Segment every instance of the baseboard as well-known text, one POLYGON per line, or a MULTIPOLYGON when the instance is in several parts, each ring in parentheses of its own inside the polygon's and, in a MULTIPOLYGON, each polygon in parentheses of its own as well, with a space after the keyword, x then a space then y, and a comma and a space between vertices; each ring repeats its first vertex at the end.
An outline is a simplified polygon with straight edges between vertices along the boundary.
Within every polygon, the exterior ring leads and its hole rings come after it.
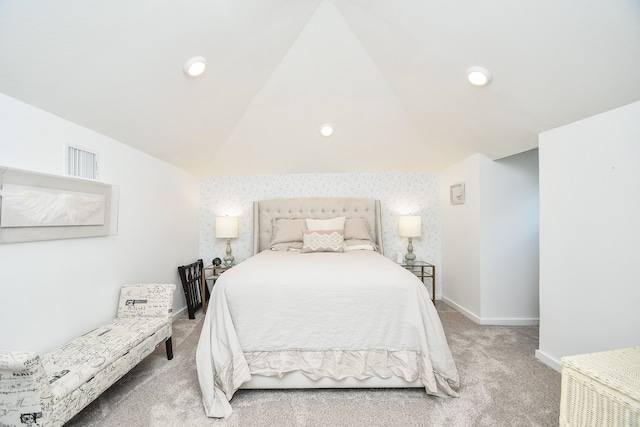
POLYGON ((538 349, 536 350, 535 351, 535 357, 543 363, 558 372, 561 372, 562 368, 561 362, 538 349))
POLYGON ((476 323, 481 324, 481 320, 478 316, 461 306, 449 299, 443 296, 441 296, 441 300, 451 307, 465 316, 471 320, 476 323))
POLYGON ((173 321, 174 321, 186 315, 188 315, 187 308, 186 306, 181 309, 174 312, 172 318, 173 316, 173 321))
POLYGON ((510 326, 539 326, 539 318, 496 318, 480 317, 454 302, 445 297, 441 297, 442 301, 470 319, 476 323, 483 325, 510 326))
POLYGON ((482 318, 480 325, 512 326, 539 326, 539 318, 482 318))

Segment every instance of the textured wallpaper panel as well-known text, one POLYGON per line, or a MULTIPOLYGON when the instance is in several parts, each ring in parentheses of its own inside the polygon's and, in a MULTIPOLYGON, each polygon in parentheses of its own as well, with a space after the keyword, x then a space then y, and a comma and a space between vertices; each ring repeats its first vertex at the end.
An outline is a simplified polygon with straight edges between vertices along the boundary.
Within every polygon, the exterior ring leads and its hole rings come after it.
POLYGON ((441 216, 439 174, 433 173, 320 173, 316 174, 291 174, 224 177, 201 181, 200 236, 200 255, 207 266, 215 256, 222 258, 225 254, 226 240, 214 238, 214 222, 215 216, 239 216, 239 237, 231 242, 236 263, 251 257, 253 248, 252 219, 252 205, 255 200, 279 198, 310 197, 354 197, 380 199, 382 207, 382 225, 385 256, 395 260, 398 253, 405 255, 407 246, 407 239, 398 237, 398 216, 405 214, 418 214, 422 216, 422 237, 414 239, 414 252, 419 260, 424 260, 439 266, 441 254, 441 216))

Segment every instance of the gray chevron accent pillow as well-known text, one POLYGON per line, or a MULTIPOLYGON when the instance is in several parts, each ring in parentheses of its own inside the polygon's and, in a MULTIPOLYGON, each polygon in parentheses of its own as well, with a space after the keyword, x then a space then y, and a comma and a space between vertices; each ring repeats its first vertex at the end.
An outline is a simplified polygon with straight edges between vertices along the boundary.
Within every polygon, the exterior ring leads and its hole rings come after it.
POLYGON ((316 252, 344 252, 344 230, 317 230, 315 231, 305 231, 303 234, 303 246, 302 251, 303 253, 316 252))

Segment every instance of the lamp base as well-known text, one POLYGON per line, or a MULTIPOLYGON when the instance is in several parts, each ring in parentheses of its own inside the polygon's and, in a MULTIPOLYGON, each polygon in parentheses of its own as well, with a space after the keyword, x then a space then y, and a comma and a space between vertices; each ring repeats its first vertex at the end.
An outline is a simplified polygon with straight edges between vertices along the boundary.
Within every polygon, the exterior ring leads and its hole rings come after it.
POLYGON ((234 259, 235 259, 232 253, 230 242, 230 239, 227 239, 226 256, 222 259, 224 260, 224 264, 229 267, 229 266, 233 265, 234 259))
POLYGON ((416 258, 416 256, 413 252, 412 239, 413 238, 409 237, 408 242, 408 249, 407 247, 408 252, 405 256, 405 262, 410 265, 414 263, 416 258))

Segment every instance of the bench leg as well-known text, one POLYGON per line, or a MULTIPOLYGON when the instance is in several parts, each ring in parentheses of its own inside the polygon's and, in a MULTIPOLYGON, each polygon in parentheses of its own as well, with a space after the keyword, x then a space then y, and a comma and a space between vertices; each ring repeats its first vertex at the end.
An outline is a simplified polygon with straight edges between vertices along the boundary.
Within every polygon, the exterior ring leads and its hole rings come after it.
POLYGON ((168 360, 172 360, 173 358, 172 339, 170 336, 165 342, 166 347, 167 357, 168 360))

